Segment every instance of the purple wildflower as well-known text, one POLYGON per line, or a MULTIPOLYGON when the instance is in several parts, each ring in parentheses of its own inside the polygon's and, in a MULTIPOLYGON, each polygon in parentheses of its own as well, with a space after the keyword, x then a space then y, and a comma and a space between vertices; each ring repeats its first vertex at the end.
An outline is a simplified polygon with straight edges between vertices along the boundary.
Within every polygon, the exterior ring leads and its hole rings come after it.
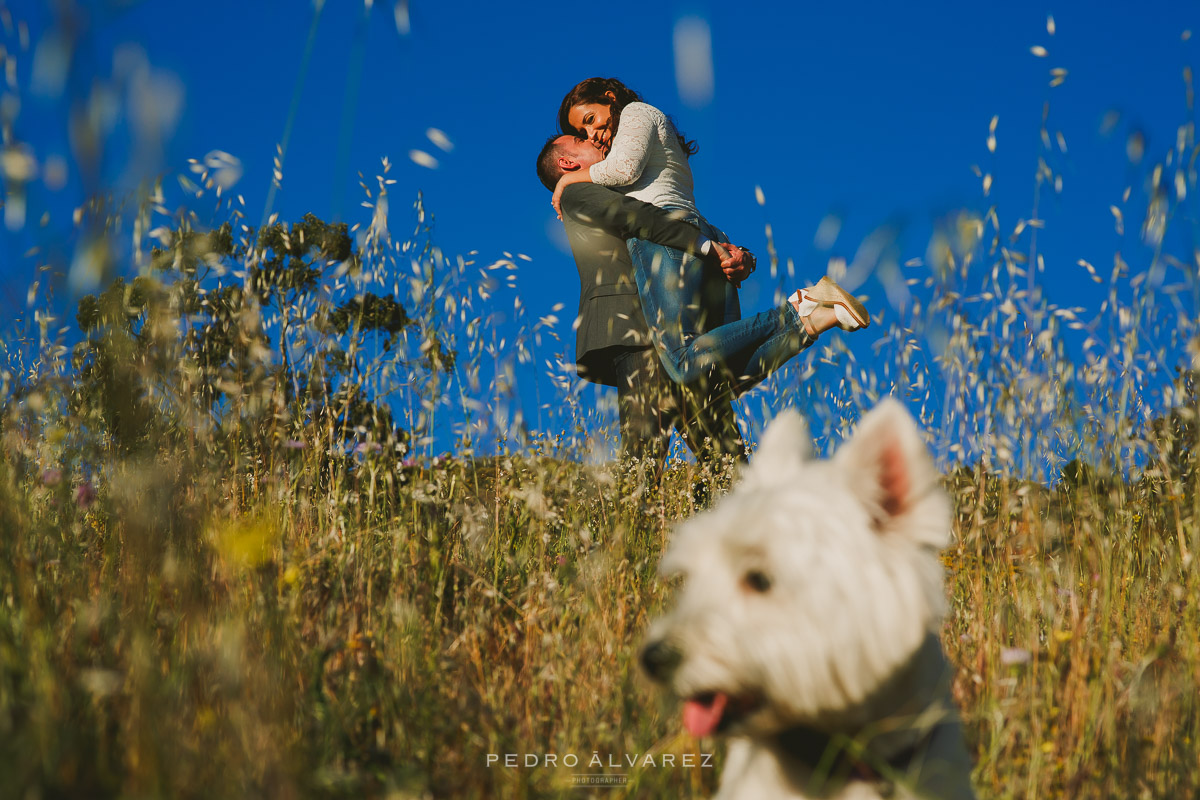
POLYGON ((1011 666, 1025 664, 1029 663, 1032 659, 1032 655, 1029 650, 1022 648, 1013 648, 1003 647, 1000 651, 1000 663, 1005 666, 1011 666))
POLYGON ((76 487, 75 496, 75 501, 80 508, 86 510, 93 504, 96 498, 96 491, 94 486, 89 482, 85 482, 76 487))

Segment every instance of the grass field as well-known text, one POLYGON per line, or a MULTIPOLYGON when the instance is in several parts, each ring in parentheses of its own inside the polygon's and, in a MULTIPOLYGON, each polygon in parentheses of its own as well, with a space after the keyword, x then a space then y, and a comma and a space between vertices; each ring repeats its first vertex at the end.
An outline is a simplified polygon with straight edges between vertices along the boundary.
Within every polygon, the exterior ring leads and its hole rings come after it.
MULTIPOLYGON (((572 372, 570 319, 531 318, 511 291, 519 256, 481 265, 439 251, 418 198, 413 237, 390 234, 379 193, 360 237, 314 218, 247 229, 244 202, 215 193, 209 167, 197 161, 185 187, 228 215, 228 227, 194 230, 187 208, 167 214, 159 184, 131 210, 112 198, 91 198, 82 250, 130 278, 80 302, 74 325, 40 313, 0 345, 0 798, 309 798, 708 797, 718 783, 723 745, 683 734, 678 707, 640 675, 635 656, 647 624, 671 599, 655 568, 675 522, 696 512, 696 484, 718 498, 737 470, 673 458, 660 485, 607 459, 613 431, 572 372), (617 788, 574 785, 579 774, 620 776, 617 788)), ((749 428, 791 404, 806 412, 819 451, 828 455, 881 396, 898 396, 921 422, 955 505, 955 544, 944 553, 951 610, 942 632, 982 798, 1186 798, 1200 796, 1200 509, 1196 375, 1200 330, 1195 223, 1185 199, 1197 196, 1196 138, 1189 122, 1160 165, 1143 164, 1146 212, 1113 208, 1125 251, 1115 253, 1110 275, 1090 264, 1051 265, 1108 288, 1101 308, 1055 306, 1039 287, 1038 216, 1000 221, 994 209, 946 216, 919 261, 892 277, 903 311, 889 305, 867 339, 830 334, 740 405, 749 428)), ((1035 197, 1056 186, 1054 140, 1042 130, 1035 197)), ((0 166, 32 170, 13 147, 0 166)), ((772 240, 770 276, 784 284, 772 240)))
MULTIPOLYGON (((659 487, 611 464, 585 465, 572 437, 538 437, 492 456, 476 456, 465 433, 458 452, 436 458, 405 450, 417 438, 346 440, 348 395, 289 396, 269 348, 243 348, 260 366, 206 375, 179 335, 177 283, 165 280, 116 293, 123 311, 100 326, 74 351, 44 343, 34 361, 12 347, 4 376, 0 502, 0 794, 16 797, 355 797, 704 796, 715 787, 722 746, 683 735, 676 708, 636 670, 635 652, 647 622, 670 598, 654 571, 674 521, 694 512, 693 485, 707 480, 716 494, 737 474, 674 460, 659 487), (622 774, 623 789, 573 787, 573 775, 622 774), (216 407, 202 381, 224 381, 216 407)), ((1193 340, 1195 320, 1134 291, 1090 324, 1111 336, 1082 366, 1066 353, 1057 311, 1023 292, 1018 267, 1006 293, 964 299, 936 283, 930 311, 892 322, 882 348, 941 453, 956 511, 956 544, 945 553, 952 612, 943 629, 983 797, 1188 797, 1200 792, 1197 687, 1200 682, 1200 623, 1194 554, 1200 545, 1194 456, 1196 399, 1185 380, 1150 382, 1139 366, 1164 357, 1151 343, 1193 340), (933 313, 950 332, 937 359, 919 360, 933 313), (1005 327, 1014 298, 1029 310, 1022 327, 1005 327), (939 408, 922 403, 921 386, 942 386, 939 408)), ((828 448, 881 391, 883 379, 855 380, 860 370, 837 340, 809 363, 843 378, 804 397, 820 443, 828 448)), ((461 376, 488 354, 447 330, 461 376)), ((370 388, 381 370, 360 369, 341 384, 370 388)), ((404 355, 374 350, 369 362, 397 367, 404 355)), ((427 364, 422 397, 445 395, 427 364)), ((465 422, 486 413, 462 398, 465 422)), ((418 395, 410 407, 434 414, 418 395)))
MULTIPOLYGON (((327 493, 308 463, 279 464, 247 481, 213 476, 184 451, 115 466, 95 503, 82 510, 68 480, 23 479, 12 457, 4 466, 0 701, 4 771, 20 796, 576 796, 568 783, 579 770, 544 766, 545 754, 604 760, 604 772, 625 774, 633 796, 702 796, 713 787, 715 769, 665 767, 663 755, 721 751, 682 734, 676 711, 636 672, 635 651, 646 622, 669 597, 653 571, 672 519, 690 512, 692 467, 676 466, 661 490, 638 494, 607 469, 524 456, 407 469, 397 491, 371 502, 350 482, 327 493), (508 753, 519 754, 519 768, 502 766, 508 753), (632 756, 640 767, 608 768, 632 756)), ((1164 486, 1116 484, 1041 489, 966 470, 955 475, 959 544, 945 554, 953 612, 944 629, 983 797, 1182 797, 1196 793, 1200 626, 1196 606, 1194 493, 1171 495, 1164 486)))

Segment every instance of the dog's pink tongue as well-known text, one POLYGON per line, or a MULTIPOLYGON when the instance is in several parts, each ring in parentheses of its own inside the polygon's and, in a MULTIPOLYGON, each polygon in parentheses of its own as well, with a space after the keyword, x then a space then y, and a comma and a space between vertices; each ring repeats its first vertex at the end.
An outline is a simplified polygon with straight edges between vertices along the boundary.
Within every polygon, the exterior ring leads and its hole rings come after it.
POLYGON ((725 709, 728 699, 724 693, 716 692, 705 702, 695 699, 689 699, 685 701, 683 711, 683 723, 685 728, 689 733, 698 738, 710 736, 716 731, 725 709))

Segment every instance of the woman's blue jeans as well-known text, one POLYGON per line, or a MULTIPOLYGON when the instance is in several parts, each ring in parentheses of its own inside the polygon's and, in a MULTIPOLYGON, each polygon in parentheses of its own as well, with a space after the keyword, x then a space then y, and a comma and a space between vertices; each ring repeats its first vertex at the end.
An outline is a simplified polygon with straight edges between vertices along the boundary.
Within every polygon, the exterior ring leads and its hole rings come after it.
MULTIPOLYGON (((688 384, 721 372, 741 390, 757 383, 815 341, 803 328, 797 310, 787 301, 779 307, 738 320, 737 292, 723 274, 712 274, 715 268, 681 251, 638 239, 627 241, 643 310, 668 376, 677 383, 688 384), (715 288, 723 284, 723 293, 715 288)), ((684 219, 699 226, 708 238, 721 242, 725 238, 701 217, 689 216, 684 219)))

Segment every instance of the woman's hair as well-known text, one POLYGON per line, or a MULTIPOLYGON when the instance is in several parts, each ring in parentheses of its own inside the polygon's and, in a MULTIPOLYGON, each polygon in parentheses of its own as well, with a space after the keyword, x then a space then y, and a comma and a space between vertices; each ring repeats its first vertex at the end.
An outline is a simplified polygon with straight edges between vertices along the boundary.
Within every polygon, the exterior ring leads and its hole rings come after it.
MULTIPOLYGON (((609 106, 611 118, 611 131, 614 136, 618 130, 621 110, 631 102, 644 102, 640 94, 631 89, 618 79, 594 77, 580 82, 562 100, 558 115, 559 128, 565 134, 580 136, 585 134, 570 124, 569 115, 572 108, 581 103, 596 103, 609 106), (611 91, 616 96, 615 102, 605 94, 611 91)), ((698 146, 694 140, 687 140, 672 120, 668 117, 675 130, 681 147, 687 156, 695 155, 698 151, 698 146)))

